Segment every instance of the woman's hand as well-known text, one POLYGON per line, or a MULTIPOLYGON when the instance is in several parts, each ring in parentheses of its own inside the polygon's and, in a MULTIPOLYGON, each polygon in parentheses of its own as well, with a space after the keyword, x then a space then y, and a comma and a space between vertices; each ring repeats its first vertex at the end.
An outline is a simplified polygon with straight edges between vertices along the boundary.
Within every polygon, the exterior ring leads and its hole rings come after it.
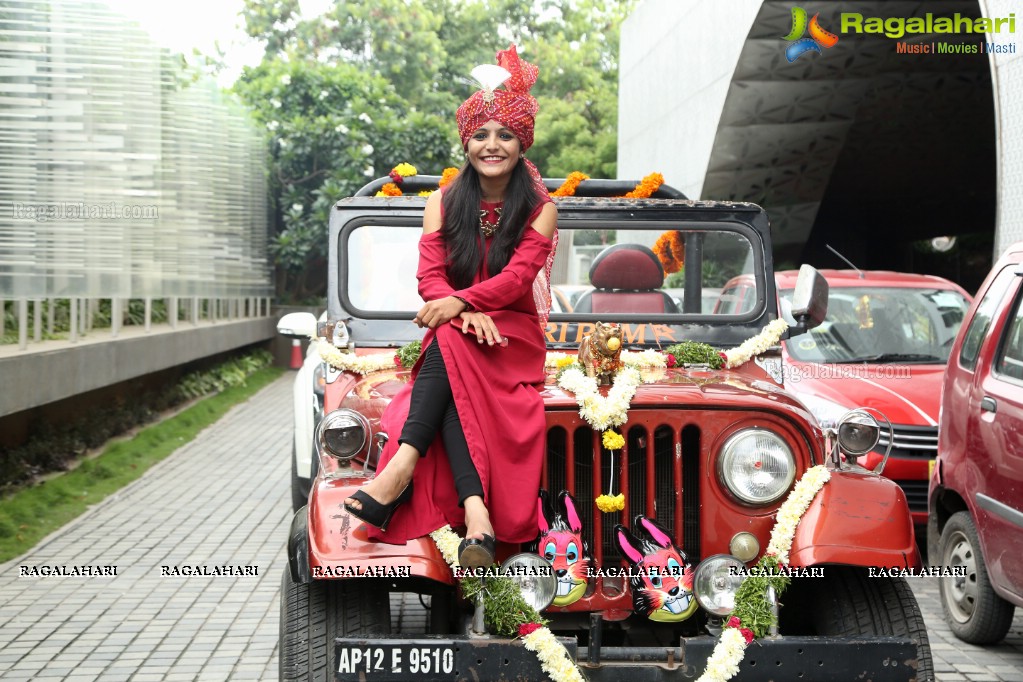
POLYGON ((443 298, 428 302, 419 311, 413 321, 420 327, 435 328, 457 317, 465 308, 466 304, 461 300, 452 296, 448 296, 443 298))
POLYGON ((498 344, 503 346, 507 344, 507 340, 501 336, 494 321, 488 314, 478 312, 463 312, 460 316, 462 320, 462 332, 468 334, 471 326, 473 328, 478 340, 481 344, 485 341, 490 345, 498 344))

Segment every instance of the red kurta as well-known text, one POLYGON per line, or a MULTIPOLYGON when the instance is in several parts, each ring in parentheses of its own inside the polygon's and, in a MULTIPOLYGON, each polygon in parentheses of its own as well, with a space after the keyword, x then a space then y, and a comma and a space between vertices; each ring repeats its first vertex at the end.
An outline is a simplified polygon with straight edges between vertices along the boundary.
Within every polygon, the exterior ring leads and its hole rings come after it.
MULTIPOLYGON (((545 421, 539 391, 543 383, 546 346, 533 298, 533 281, 550 253, 552 241, 529 226, 504 269, 491 278, 484 265, 469 288, 455 290, 448 280, 446 263, 447 251, 439 230, 419 238, 419 293, 424 301, 434 301, 454 294, 491 316, 507 346, 479 344, 474 330, 464 335, 459 317, 428 332, 422 341, 421 361, 431 344, 437 343, 445 360, 457 414, 485 493, 484 497, 497 539, 503 542, 528 542, 536 537, 536 500, 543 457, 545 421)), ((446 525, 464 526, 464 514, 458 500, 443 443, 438 435, 426 456, 419 459, 413 477, 416 486, 411 501, 396 509, 386 533, 370 527, 369 536, 395 544, 426 535, 446 525)), ((381 428, 391 437, 380 460, 384 466, 398 449, 398 437, 408 415, 412 386, 410 381, 381 416, 381 428)), ((481 203, 482 208, 492 211, 497 204, 481 203)), ((484 264, 491 239, 484 241, 484 264)), ((412 369, 413 380, 419 369, 418 362, 412 369)), ((542 202, 529 223, 540 214, 542 202)))
MULTIPOLYGON (((506 346, 479 344, 474 331, 463 335, 460 317, 425 333, 422 358, 430 343, 438 343, 447 368, 454 399, 471 456, 481 480, 497 539, 506 542, 528 542, 537 536, 535 501, 539 486, 545 441, 545 416, 539 390, 543 383, 546 346, 532 293, 533 282, 554 244, 529 226, 506 267, 491 278, 483 266, 470 287, 455 291, 447 278, 445 244, 438 231, 420 237, 419 293, 426 302, 455 294, 492 317, 502 337, 509 339, 506 346)), ((413 499, 396 510, 385 533, 370 527, 370 536, 394 543, 420 537, 449 523, 453 527, 464 525, 464 511, 459 505, 448 460, 439 434, 415 467, 413 499)), ((398 437, 407 418, 412 386, 411 381, 394 399, 381 417, 381 429, 391 436, 381 458, 382 467, 398 449, 398 437)), ((488 237, 484 244, 484 262, 491 241, 488 237)), ((492 209, 497 205, 483 203, 482 208, 492 209)), ((415 378, 420 363, 411 370, 415 378)), ((543 204, 529 220, 535 220, 543 204)))

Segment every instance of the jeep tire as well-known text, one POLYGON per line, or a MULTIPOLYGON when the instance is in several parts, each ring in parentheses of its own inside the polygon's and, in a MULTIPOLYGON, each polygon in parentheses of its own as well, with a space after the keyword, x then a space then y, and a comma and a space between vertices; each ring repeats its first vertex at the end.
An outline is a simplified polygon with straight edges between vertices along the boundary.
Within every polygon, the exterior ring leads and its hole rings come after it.
POLYGON ((279 680, 333 682, 336 669, 334 639, 338 637, 378 634, 390 634, 390 602, 386 582, 378 583, 371 579, 349 580, 314 580, 310 583, 298 584, 293 581, 289 568, 285 567, 282 582, 279 634, 279 680))
POLYGON ((942 607, 948 626, 959 639, 972 644, 993 644, 1003 639, 1011 627, 1014 613, 1014 606, 995 593, 990 583, 985 561, 981 551, 978 533, 969 512, 961 511, 952 515, 945 524, 939 540, 938 551, 941 566, 966 566, 966 577, 940 578, 939 591, 942 607))
POLYGON ((917 661, 916 680, 923 682, 933 680, 933 663, 925 624, 916 600, 905 578, 868 577, 867 568, 846 566, 826 566, 827 580, 813 580, 815 591, 814 628, 819 636, 849 636, 872 635, 909 637, 917 646, 917 661))

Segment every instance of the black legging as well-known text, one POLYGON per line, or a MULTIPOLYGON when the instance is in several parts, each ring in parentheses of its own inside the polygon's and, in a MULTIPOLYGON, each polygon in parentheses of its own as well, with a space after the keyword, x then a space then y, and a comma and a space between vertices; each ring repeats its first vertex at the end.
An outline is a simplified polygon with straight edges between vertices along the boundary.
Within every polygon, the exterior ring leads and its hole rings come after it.
POLYGON ((399 439, 399 443, 407 443, 424 455, 440 429, 452 472, 460 506, 469 497, 476 495, 483 497, 483 488, 468 448, 455 405, 442 354, 437 347, 437 343, 432 343, 428 348, 413 385, 408 416, 399 439))

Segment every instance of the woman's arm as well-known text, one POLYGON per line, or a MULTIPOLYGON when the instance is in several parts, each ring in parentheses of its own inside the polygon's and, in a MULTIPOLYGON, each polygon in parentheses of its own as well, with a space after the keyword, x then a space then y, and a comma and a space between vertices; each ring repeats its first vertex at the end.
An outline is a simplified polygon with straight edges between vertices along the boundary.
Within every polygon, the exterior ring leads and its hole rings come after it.
POLYGON ((437 191, 430 195, 424 213, 423 233, 419 243, 420 258, 417 274, 420 295, 426 303, 420 310, 414 321, 420 326, 426 326, 433 328, 458 316, 466 307, 465 303, 452 295, 454 291, 447 276, 446 251, 444 242, 438 233, 442 226, 441 209, 441 192, 437 191))
POLYGON ((525 234, 512 255, 507 266, 498 274, 482 282, 461 290, 454 291, 453 295, 464 299, 477 310, 490 311, 502 309, 523 296, 530 290, 538 272, 545 262, 553 245, 552 240, 557 224, 557 210, 553 203, 547 203, 529 228, 534 234, 525 234))

